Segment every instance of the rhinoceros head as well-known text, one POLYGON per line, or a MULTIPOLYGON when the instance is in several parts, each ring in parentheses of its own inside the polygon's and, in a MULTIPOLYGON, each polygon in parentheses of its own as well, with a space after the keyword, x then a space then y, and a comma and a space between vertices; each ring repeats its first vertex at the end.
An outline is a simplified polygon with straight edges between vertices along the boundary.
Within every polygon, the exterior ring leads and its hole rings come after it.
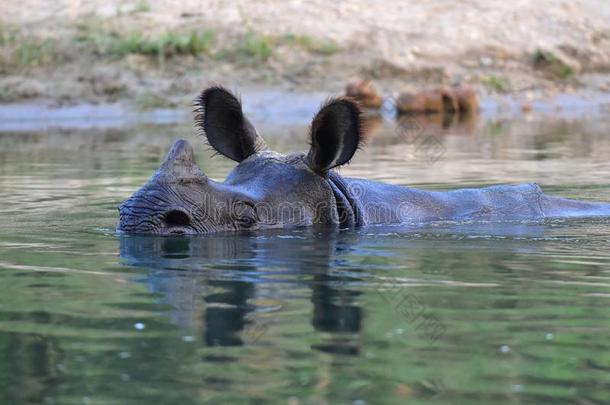
POLYGON ((198 234, 210 232, 320 225, 325 226, 337 223, 337 205, 328 176, 330 169, 349 162, 362 140, 362 127, 359 107, 354 102, 344 98, 332 99, 323 105, 312 121, 310 133, 311 145, 309 152, 285 155, 270 151, 253 126, 243 114, 240 101, 232 94, 219 86, 205 89, 196 101, 196 122, 207 138, 209 144, 220 154, 239 163, 222 183, 211 180, 197 167, 192 146, 185 139, 176 141, 160 167, 147 183, 119 206, 120 219, 116 230, 125 233, 176 234, 198 234))

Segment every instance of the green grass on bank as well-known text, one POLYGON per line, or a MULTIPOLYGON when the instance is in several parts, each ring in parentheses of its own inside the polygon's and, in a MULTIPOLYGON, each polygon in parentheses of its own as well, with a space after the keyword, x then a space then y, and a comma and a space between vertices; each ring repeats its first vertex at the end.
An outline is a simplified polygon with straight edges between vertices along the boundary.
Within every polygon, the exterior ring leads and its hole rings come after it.
MULTIPOLYGON (((335 42, 315 39, 307 35, 288 34, 280 36, 263 34, 250 29, 241 35, 220 44, 215 31, 211 29, 192 30, 188 31, 176 30, 147 34, 140 32, 120 29, 113 21, 87 17, 77 22, 73 36, 60 39, 44 38, 24 34, 20 28, 0 26, 0 70, 4 71, 60 64, 69 59, 89 54, 96 58, 120 59, 132 55, 142 55, 157 59, 162 66, 169 58, 185 56, 202 57, 218 60, 225 60, 236 64, 265 63, 275 54, 280 47, 299 49, 306 52, 324 57, 335 54, 340 50, 335 42)), ((150 6, 148 2, 142 1, 137 8, 139 12, 145 12, 150 6)))
POLYGON ((144 13, 149 12, 151 11, 151 7, 150 3, 146 0, 139 0, 138 3, 137 3, 134 11, 137 12, 144 13))
POLYGON ((106 28, 101 23, 94 21, 81 21, 77 26, 76 40, 97 55, 121 58, 130 54, 138 54, 165 58, 180 55, 187 55, 198 56, 204 54, 209 54, 211 46, 215 38, 214 30, 194 31, 183 33, 170 31, 157 35, 147 35, 137 32, 132 32, 125 34, 118 31, 106 28))
POLYGON ((241 64, 265 62, 273 55, 277 45, 276 41, 273 37, 269 36, 249 30, 232 46, 228 46, 221 49, 213 56, 217 59, 241 64))
POLYGON ((501 76, 495 75, 489 75, 482 80, 483 84, 489 89, 493 91, 498 93, 502 93, 507 92, 510 88, 510 84, 507 79, 501 76))
POLYGON ((307 35, 298 35, 293 33, 285 35, 283 39, 284 43, 298 46, 305 50, 313 53, 317 53, 323 55, 331 55, 336 53, 340 50, 337 44, 331 41, 320 41, 313 38, 307 35))
POLYGON ((223 50, 216 56, 220 59, 226 59, 242 63, 251 61, 256 62, 269 60, 279 47, 286 47, 299 48, 313 54, 328 56, 337 53, 340 49, 334 42, 328 41, 319 41, 307 35, 288 34, 281 36, 271 36, 249 30, 244 35, 238 42, 236 46, 223 50))
POLYGON ((536 69, 546 72, 549 75, 562 80, 568 80, 576 74, 575 68, 553 52, 549 50, 537 49, 533 56, 533 64, 536 69))
POLYGON ((174 56, 187 55, 197 56, 206 55, 214 59, 225 60, 242 64, 250 62, 264 62, 274 55, 277 48, 282 46, 297 47, 310 53, 328 56, 338 52, 340 48, 332 41, 318 41, 306 35, 289 34, 282 36, 273 36, 249 30, 232 42, 222 47, 217 47, 215 31, 211 29, 186 33, 169 31, 159 35, 145 35, 139 32, 123 33, 105 27, 98 21, 83 21, 77 25, 77 40, 98 55, 121 58, 131 54, 137 54, 158 57, 162 59, 174 56))
POLYGON ((6 26, 0 25, 0 72, 15 69, 22 69, 30 67, 46 66, 60 63, 65 59, 65 55, 60 51, 57 40, 50 38, 41 38, 25 34, 20 29, 6 26))
POLYGON ((189 55, 197 56, 203 54, 209 53, 210 46, 214 38, 214 32, 209 30, 202 33, 194 31, 188 34, 182 34, 174 32, 167 32, 157 37, 148 38, 139 33, 132 33, 125 37, 118 39, 112 52, 118 56, 125 56, 129 54, 138 54, 154 56, 169 57, 176 55, 189 55))

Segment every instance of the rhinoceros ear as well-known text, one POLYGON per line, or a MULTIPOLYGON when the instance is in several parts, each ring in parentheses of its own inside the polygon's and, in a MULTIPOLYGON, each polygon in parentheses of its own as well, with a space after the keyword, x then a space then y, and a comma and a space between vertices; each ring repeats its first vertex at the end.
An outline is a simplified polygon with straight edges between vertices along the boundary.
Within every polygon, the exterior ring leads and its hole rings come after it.
POLYGON ((261 150, 267 149, 265 142, 257 133, 254 127, 243 114, 241 104, 237 97, 222 87, 210 87, 202 92, 200 96, 195 100, 196 113, 195 122, 203 131, 210 145, 219 153, 235 161, 240 162, 249 156, 261 150))
POLYGON ((322 107, 313 120, 311 127, 311 147, 307 157, 308 164, 312 170, 320 174, 324 174, 331 168, 348 163, 362 142, 363 136, 363 126, 361 118, 361 111, 356 103, 346 98, 339 98, 330 100, 322 107))

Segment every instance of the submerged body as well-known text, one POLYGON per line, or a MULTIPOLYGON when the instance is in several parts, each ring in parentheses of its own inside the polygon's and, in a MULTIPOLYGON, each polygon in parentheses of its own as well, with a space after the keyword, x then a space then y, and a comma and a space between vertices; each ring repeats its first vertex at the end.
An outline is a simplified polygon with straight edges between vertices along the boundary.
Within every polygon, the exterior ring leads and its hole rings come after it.
POLYGON ((462 221, 474 220, 489 221, 538 220, 549 217, 586 216, 610 216, 610 204, 571 200, 545 195, 537 185, 496 186, 478 189, 463 189, 446 192, 428 191, 340 176, 333 168, 349 162, 363 138, 358 106, 346 99, 333 100, 327 103, 314 118, 311 128, 311 150, 306 154, 282 155, 269 150, 252 125, 243 115, 239 101, 223 88, 212 88, 203 92, 199 100, 199 113, 197 120, 209 142, 219 153, 239 162, 223 183, 216 182, 206 177, 196 164, 193 149, 187 141, 178 139, 151 180, 119 207, 120 219, 116 230, 127 233, 163 234, 200 234, 214 232, 293 227, 357 227, 370 225, 412 223, 447 220, 462 221))

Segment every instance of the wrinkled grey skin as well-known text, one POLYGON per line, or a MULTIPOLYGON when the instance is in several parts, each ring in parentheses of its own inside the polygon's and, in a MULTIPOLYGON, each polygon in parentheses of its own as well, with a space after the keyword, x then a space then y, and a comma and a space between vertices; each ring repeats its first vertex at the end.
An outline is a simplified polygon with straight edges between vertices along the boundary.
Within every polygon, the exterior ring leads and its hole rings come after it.
POLYGON ((202 234, 214 232, 296 227, 356 227, 380 224, 417 223, 442 220, 473 220, 492 221, 539 220, 548 217, 589 216, 610 216, 610 204, 572 200, 546 195, 534 184, 456 190, 448 192, 433 192, 385 184, 367 180, 342 177, 332 169, 349 161, 357 149, 362 137, 359 107, 347 99, 330 100, 312 121, 310 151, 306 154, 283 155, 270 151, 247 119, 243 116, 240 103, 232 94, 220 87, 206 89, 199 98, 197 120, 211 145, 220 153, 239 163, 222 184, 207 178, 197 165, 191 145, 185 140, 177 140, 161 166, 149 181, 119 207, 120 219, 116 231, 124 233, 155 234, 202 234))

